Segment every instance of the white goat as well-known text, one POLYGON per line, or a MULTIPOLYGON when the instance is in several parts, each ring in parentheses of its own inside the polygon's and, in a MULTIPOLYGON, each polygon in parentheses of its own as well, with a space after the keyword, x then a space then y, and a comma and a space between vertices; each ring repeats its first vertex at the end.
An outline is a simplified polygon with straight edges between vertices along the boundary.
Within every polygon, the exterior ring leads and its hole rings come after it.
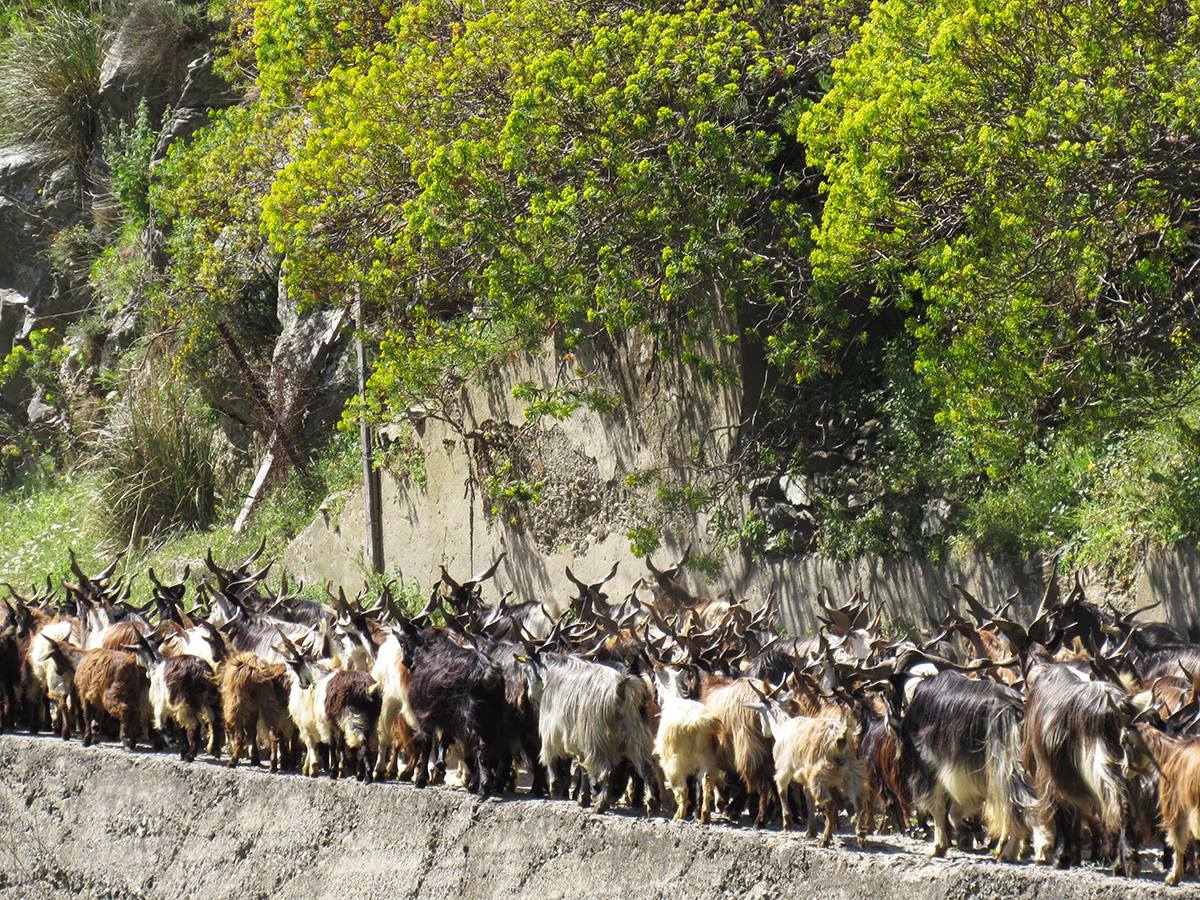
POLYGON ((660 715, 654 751, 665 776, 667 786, 673 793, 676 805, 675 820, 687 818, 689 810, 688 778, 696 777, 703 796, 698 821, 706 824, 710 819, 715 788, 722 775, 719 754, 723 726, 719 717, 709 711, 702 703, 682 696, 679 683, 680 670, 666 667, 656 670, 655 677, 660 706, 660 715))

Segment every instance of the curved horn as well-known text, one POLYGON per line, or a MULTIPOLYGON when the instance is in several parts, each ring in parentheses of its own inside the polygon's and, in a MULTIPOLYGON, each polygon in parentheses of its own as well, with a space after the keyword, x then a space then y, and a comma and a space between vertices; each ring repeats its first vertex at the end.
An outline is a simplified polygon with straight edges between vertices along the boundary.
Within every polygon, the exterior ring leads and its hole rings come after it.
POLYGON ((500 564, 507 555, 507 551, 503 551, 495 560, 488 569, 472 577, 467 585, 477 585, 493 577, 500 564))
POLYGON ((598 589, 615 577, 618 571, 619 561, 614 563, 608 574, 598 582, 593 585, 594 588, 598 589))
POLYGON ((460 590, 461 586, 450 576, 446 569, 445 565, 440 565, 439 568, 441 572, 441 578, 444 583, 454 591, 460 590))
POLYGON ((211 547, 206 552, 205 562, 207 567, 215 574, 219 576, 227 576, 230 574, 230 570, 224 569, 217 565, 213 558, 211 547))
POLYGON ((1138 608, 1127 614, 1120 616, 1120 619, 1125 622, 1131 622, 1139 615, 1163 604, 1161 598, 1152 603, 1138 608))
POLYGON ((568 565, 565 570, 566 577, 579 588, 581 592, 585 592, 588 590, 588 586, 578 579, 573 573, 570 566, 568 565))
POLYGON ((247 568, 258 560, 260 556, 264 553, 266 545, 266 537, 264 536, 261 540, 259 546, 244 562, 240 568, 247 568))
POLYGON ((988 610, 968 591, 960 583, 956 583, 952 586, 962 597, 966 603, 972 615, 976 620, 976 625, 981 625, 994 617, 994 613, 988 610))
POLYGON ((124 554, 119 552, 108 567, 98 574, 94 581, 104 581, 111 578, 124 554))
POLYGON ((90 580, 81 568, 73 548, 69 548, 69 561, 71 570, 80 580, 81 585, 87 584, 90 580))

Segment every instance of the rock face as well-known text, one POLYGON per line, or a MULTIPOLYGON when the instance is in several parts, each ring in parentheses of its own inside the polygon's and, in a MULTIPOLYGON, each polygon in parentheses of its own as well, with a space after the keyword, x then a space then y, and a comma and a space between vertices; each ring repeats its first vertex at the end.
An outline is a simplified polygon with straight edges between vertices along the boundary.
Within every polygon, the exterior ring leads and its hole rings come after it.
MULTIPOLYGON (((89 212, 82 204, 72 168, 50 164, 30 149, 0 149, 0 359, 33 330, 50 323, 61 327, 84 313, 92 301, 88 291, 76 289, 51 269, 48 253, 52 237, 69 226, 89 223, 89 212)), ((173 140, 190 136, 208 117, 210 109, 227 105, 236 99, 228 86, 212 73, 212 55, 207 36, 193 34, 181 23, 178 7, 164 0, 138 0, 132 3, 106 51, 101 71, 101 101, 105 120, 129 120, 141 100, 146 99, 153 119, 169 107, 173 110, 156 144, 156 158, 160 158, 173 140)), ((108 327, 103 350, 107 364, 137 336, 137 309, 121 310, 108 327)), ((24 407, 29 396, 5 396, 8 402, 24 407)))
POLYGON ((163 124, 153 152, 152 163, 164 158, 168 148, 174 141, 188 138, 208 120, 211 110, 221 109, 236 103, 239 97, 213 70, 214 54, 210 49, 192 58, 184 70, 181 89, 168 117, 163 124))
POLYGON ((1165 889, 1157 872, 1133 881, 1092 869, 1067 871, 992 863, 986 855, 953 852, 946 860, 929 860, 926 845, 906 839, 873 838, 862 852, 842 845, 842 835, 824 851, 796 834, 590 813, 569 802, 507 798, 482 801, 450 787, 420 789, 398 784, 364 785, 224 768, 206 761, 183 764, 164 756, 5 734, 0 745, 0 896, 25 897, 67 893, 81 897, 403 897, 819 897, 881 900, 978 896, 1078 900, 1181 896, 1194 886, 1165 889))
MULTIPOLYGON (((52 304, 55 293, 55 284, 45 253, 48 239, 58 221, 47 221, 43 196, 54 169, 32 151, 16 148, 0 149, 0 356, 7 354, 15 339, 23 338, 32 330, 38 311, 52 304)), ((59 208, 54 218, 66 224, 72 210, 59 208)))

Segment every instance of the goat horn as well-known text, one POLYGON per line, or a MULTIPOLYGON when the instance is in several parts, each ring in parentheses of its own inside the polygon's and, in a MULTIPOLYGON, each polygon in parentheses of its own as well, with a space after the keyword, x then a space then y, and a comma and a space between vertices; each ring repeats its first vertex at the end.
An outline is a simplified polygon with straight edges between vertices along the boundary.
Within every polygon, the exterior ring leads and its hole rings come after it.
POLYGON ((211 548, 209 548, 206 553, 205 562, 207 567, 215 574, 219 576, 227 576, 230 574, 230 570, 224 569, 217 565, 213 558, 211 548))
POLYGON ((472 577, 470 581, 465 584, 469 585, 477 585, 493 577, 500 564, 507 555, 507 551, 503 551, 495 560, 489 568, 482 572, 472 577))
POLYGON ((265 550, 266 544, 266 537, 264 536, 261 540, 258 547, 245 561, 240 568, 247 568, 254 563, 261 557, 265 550))
POLYGON ((594 588, 598 590, 606 583, 614 578, 618 572, 619 562, 614 562, 614 563, 608 574, 598 582, 593 585, 594 588))
POLYGON ((578 579, 573 573, 570 566, 568 565, 565 570, 567 578, 579 588, 582 592, 586 592, 588 586, 578 579))
POLYGON ((461 586, 448 574, 445 565, 439 566, 441 573, 441 578, 444 583, 453 590, 458 591, 461 586))
POLYGON ((87 584, 90 580, 81 568, 73 548, 69 548, 69 554, 70 568, 83 584, 87 584))
POLYGON ((976 619, 976 624, 981 625, 985 622, 994 617, 995 613, 988 610, 964 587, 958 583, 954 583, 953 588, 958 591, 963 598, 971 612, 972 616, 976 619))
POLYGON ((97 581, 104 581, 111 578, 124 554, 122 553, 118 553, 109 566, 102 571, 94 580, 97 581))
POLYGON ((1125 622, 1131 622, 1139 615, 1161 605, 1163 601, 1161 598, 1152 603, 1136 609, 1131 613, 1118 617, 1125 622))

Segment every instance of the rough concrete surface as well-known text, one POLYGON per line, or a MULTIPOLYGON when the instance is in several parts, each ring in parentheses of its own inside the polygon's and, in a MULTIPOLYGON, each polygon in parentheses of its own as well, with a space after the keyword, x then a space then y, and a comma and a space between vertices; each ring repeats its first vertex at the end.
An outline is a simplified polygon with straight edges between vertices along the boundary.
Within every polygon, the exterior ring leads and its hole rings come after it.
POLYGON ((892 898, 952 897, 1095 898, 1200 896, 1195 883, 1165 889, 1157 871, 1132 881, 1091 869, 1062 872, 1032 866, 995 864, 980 855, 952 852, 948 860, 930 860, 919 842, 875 837, 866 851, 844 846, 823 850, 798 835, 609 814, 598 816, 564 801, 510 799, 481 801, 457 789, 328 782, 240 769, 234 772, 208 761, 185 765, 164 754, 130 753, 111 745, 89 748, 51 738, 0 736, 0 897, 72 894, 90 897, 236 896, 555 897, 706 897, 710 896, 892 898))

